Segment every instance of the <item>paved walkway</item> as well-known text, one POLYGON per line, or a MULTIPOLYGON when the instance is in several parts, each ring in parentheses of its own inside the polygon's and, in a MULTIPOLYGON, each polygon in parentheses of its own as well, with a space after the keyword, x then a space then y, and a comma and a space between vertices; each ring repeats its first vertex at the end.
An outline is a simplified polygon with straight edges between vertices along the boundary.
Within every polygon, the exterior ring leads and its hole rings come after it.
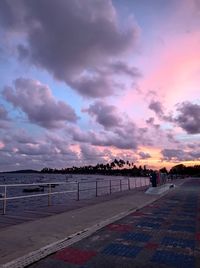
POLYGON ((53 254, 29 267, 33 268, 67 267, 72 268, 127 268, 139 267, 157 268, 160 267, 165 268, 169 267, 186 268, 200 267, 200 179, 191 179, 180 187, 170 192, 164 197, 117 221, 108 225, 86 238, 53 254))
POLYGON ((16 225, 1 229, 0 232, 0 264, 4 264, 29 253, 68 237, 71 235, 81 231, 88 230, 101 223, 109 219, 114 220, 112 218, 121 213, 128 212, 142 206, 146 203, 152 202, 158 197, 145 195, 144 191, 130 191, 132 192, 120 197, 74 210, 43 218, 33 221, 16 225))

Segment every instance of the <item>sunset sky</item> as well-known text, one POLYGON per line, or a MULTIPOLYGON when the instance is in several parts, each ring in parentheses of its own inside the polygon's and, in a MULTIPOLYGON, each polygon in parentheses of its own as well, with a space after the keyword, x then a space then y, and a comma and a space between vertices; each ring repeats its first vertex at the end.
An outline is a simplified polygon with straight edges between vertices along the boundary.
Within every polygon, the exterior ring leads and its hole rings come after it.
POLYGON ((60 168, 109 162, 119 158, 152 168, 171 167, 179 163, 187 165, 200 164, 200 0, 58 0, 0 0, 0 7, 0 163, 0 171, 6 171, 24 169, 41 169, 45 167, 60 168))

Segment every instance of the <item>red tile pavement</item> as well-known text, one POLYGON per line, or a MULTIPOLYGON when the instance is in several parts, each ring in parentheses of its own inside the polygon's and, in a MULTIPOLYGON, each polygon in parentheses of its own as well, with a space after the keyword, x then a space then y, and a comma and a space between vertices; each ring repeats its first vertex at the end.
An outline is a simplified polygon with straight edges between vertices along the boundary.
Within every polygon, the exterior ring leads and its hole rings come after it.
POLYGON ((145 214, 145 213, 137 211, 131 214, 133 216, 144 216, 145 214))
POLYGON ((200 232, 196 233, 196 240, 199 240, 200 242, 200 232))
POLYGON ((114 231, 120 231, 118 232, 123 231, 121 232, 126 231, 130 231, 134 228, 130 225, 128 224, 109 224, 107 227, 107 229, 114 231))
POLYGON ((61 260, 65 262, 67 262, 73 264, 82 265, 84 264, 97 254, 95 251, 91 251, 83 250, 72 248, 66 248, 62 250, 57 252, 53 257, 54 259, 61 260))
POLYGON ((150 242, 146 244, 145 247, 147 249, 154 250, 158 248, 159 246, 159 244, 157 243, 152 243, 150 242))

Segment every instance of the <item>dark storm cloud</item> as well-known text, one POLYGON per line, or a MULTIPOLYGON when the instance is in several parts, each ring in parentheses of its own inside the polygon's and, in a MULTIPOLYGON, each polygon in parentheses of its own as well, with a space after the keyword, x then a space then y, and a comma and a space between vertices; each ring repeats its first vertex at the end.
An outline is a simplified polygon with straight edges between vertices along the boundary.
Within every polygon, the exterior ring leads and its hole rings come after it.
POLYGON ((52 95, 50 90, 47 86, 42 84, 38 81, 29 79, 19 78, 14 81, 14 88, 10 87, 4 87, 3 95, 7 101, 13 104, 13 106, 20 108, 27 116, 31 123, 35 123, 43 127, 48 128, 56 128, 63 127, 65 122, 76 122, 78 118, 77 117, 73 109, 69 105, 62 101, 57 101, 52 95))
POLYGON ((110 128, 119 126, 121 121, 122 121, 121 117, 118 115, 118 111, 116 107, 112 105, 108 105, 103 102, 99 101, 98 101, 93 104, 92 104, 88 109, 82 110, 89 113, 90 115, 95 117, 97 122, 106 128, 110 128))
POLYGON ((175 120, 175 121, 179 127, 180 126, 183 129, 189 134, 199 134, 200 132, 200 105, 196 104, 193 104, 189 102, 182 102, 184 103, 180 104, 177 110, 179 113, 179 114, 175 120))
MULTIPOLYGON (((99 97, 111 95, 114 89, 109 88, 108 81, 98 77, 93 78, 87 73, 94 68, 107 65, 114 58, 120 58, 124 53, 133 49, 138 33, 138 27, 130 23, 125 27, 119 24, 116 12, 110 0, 86 0, 82 1, 48 0, 42 0, 38 1, 32 0, 18 0, 15 2, 7 0, 1 0, 0 15, 3 27, 14 31, 16 27, 24 33, 23 37, 26 37, 26 42, 18 45, 18 50, 20 58, 28 58, 30 62, 47 70, 55 77, 60 80, 64 81, 79 93, 84 96, 99 97), (83 76, 79 77, 84 71, 88 72, 83 76)), ((117 73, 125 73, 130 76, 138 75, 136 69, 127 67, 124 63, 119 61, 112 64, 113 70, 117 73)))

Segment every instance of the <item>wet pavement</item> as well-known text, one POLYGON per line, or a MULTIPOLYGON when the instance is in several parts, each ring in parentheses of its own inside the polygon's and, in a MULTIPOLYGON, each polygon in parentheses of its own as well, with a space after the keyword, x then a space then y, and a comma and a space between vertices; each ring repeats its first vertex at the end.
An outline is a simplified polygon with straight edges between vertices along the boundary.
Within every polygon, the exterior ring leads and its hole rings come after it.
POLYGON ((123 268, 136 267, 140 268, 145 267, 153 268, 164 267, 191 268, 196 267, 200 267, 200 179, 193 179, 185 183, 177 189, 169 193, 165 196, 137 211, 99 230, 89 237, 82 240, 51 255, 28 267, 32 268, 68 267, 71 268, 123 268))

